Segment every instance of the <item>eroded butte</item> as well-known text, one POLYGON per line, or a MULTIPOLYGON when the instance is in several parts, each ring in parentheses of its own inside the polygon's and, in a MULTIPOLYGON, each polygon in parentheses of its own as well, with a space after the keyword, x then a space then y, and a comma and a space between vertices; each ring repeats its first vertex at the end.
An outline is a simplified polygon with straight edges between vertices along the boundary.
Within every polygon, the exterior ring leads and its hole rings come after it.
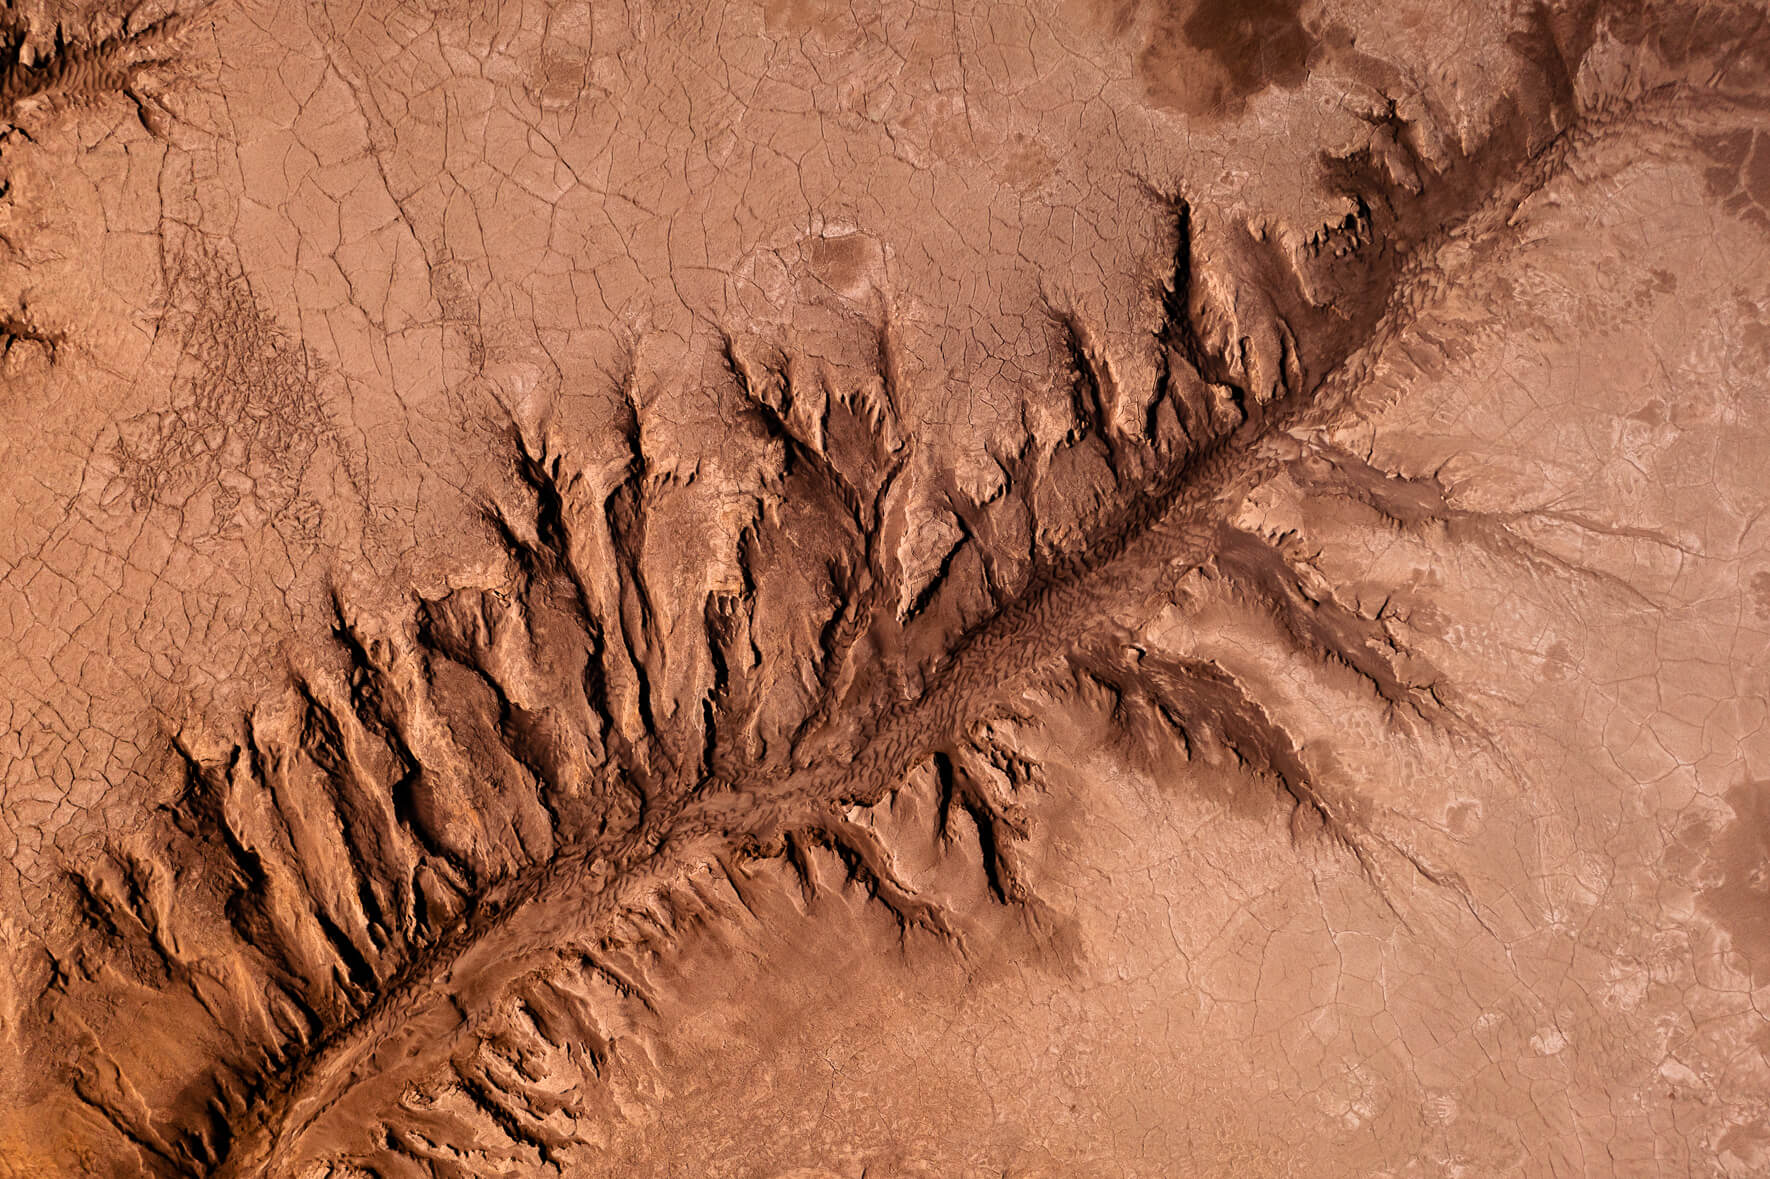
POLYGON ((797 1178, 1759 1176, 1770 1172, 1770 26, 1763 3, 1132 0, 999 4, 502 2, 89 4, 28 0, 0 15, 0 845, 0 1176, 797 1178))

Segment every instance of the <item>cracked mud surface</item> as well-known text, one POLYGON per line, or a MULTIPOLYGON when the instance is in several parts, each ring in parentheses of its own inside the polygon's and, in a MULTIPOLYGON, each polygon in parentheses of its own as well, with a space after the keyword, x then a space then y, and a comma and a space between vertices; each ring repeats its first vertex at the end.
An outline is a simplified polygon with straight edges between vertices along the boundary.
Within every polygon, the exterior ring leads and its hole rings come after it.
POLYGON ((1770 22, 1761 3, 1366 4, 1348 0, 968 5, 506 3, 85 5, 44 0, 0 15, 0 672, 7 720, 0 774, 0 1176, 720 1176, 773 1179, 1119 1176, 1750 1176, 1770 1173, 1770 22))

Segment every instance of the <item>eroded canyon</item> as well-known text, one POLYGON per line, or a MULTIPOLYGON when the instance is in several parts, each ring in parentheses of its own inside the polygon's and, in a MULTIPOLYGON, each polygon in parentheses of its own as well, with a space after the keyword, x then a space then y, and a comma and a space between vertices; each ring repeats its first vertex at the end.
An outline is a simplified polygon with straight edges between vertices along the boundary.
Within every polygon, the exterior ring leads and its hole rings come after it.
POLYGON ((0 1176, 725 1176, 766 1179, 1124 1176, 1749 1176, 1770 1173, 1770 29, 1763 3, 1116 0, 954 4, 511 2, 97 4, 28 0, 0 19, 0 667, 7 721, 0 786, 0 1176))

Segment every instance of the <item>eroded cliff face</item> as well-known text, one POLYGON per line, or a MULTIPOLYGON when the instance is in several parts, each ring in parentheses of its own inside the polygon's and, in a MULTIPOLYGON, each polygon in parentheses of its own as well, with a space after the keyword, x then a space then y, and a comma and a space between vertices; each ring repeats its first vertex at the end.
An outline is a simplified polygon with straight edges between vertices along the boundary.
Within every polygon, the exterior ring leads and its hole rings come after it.
POLYGON ((0 828, 12 866, 0 887, 0 1174, 223 1176, 1757 1175, 1770 1167, 1770 717, 1770 26, 1760 6, 1227 4, 750 5, 13 6, 0 83, 1 676, 7 685, 0 828))

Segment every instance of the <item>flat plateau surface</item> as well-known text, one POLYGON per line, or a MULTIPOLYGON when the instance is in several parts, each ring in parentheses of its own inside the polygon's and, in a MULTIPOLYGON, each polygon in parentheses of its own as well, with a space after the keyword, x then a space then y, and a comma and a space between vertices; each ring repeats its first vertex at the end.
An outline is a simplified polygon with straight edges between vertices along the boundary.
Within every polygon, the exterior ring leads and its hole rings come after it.
POLYGON ((25 0, 0 11, 0 1177, 975 1179, 1314 1177, 1762 1176, 1770 1173, 1770 13, 1761 1, 1132 0, 972 3, 439 0, 110 4, 25 0))

